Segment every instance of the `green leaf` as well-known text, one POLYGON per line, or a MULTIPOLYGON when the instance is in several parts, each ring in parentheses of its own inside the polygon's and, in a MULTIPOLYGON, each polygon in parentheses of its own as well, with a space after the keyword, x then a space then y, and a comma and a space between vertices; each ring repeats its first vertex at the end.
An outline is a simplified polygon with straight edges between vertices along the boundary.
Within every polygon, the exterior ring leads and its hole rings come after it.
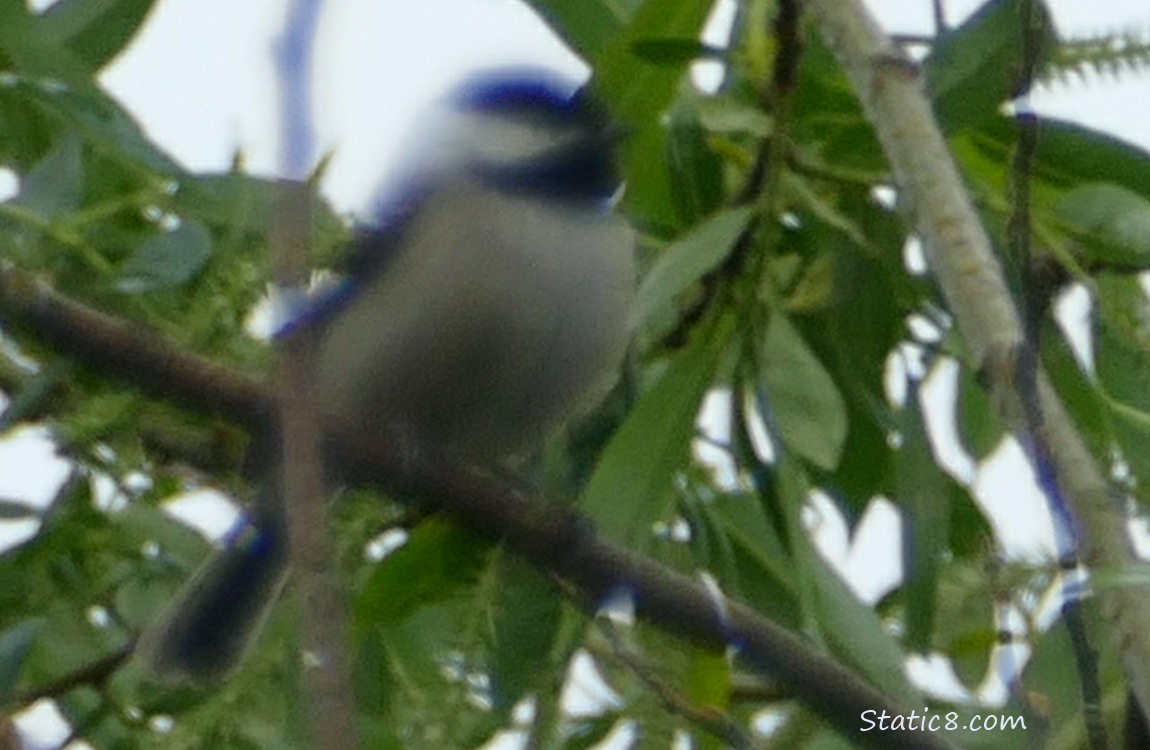
POLYGON ((700 516, 697 533, 692 536, 692 544, 696 538, 704 539, 707 533, 721 534, 726 543, 722 556, 702 550, 696 553, 697 561, 717 576, 726 590, 753 605, 776 621, 789 627, 797 627, 799 623, 794 564, 779 533, 763 511, 764 503, 774 502, 777 498, 769 497, 760 502, 754 497, 723 495, 710 502, 699 504, 700 516))
POLYGON ((884 173, 889 169, 871 125, 862 111, 857 96, 842 67, 819 35, 813 35, 804 49, 799 81, 794 100, 797 134, 796 143, 804 145, 812 152, 803 156, 836 169, 855 169, 884 173))
MULTIPOLYGON (((362 595, 357 603, 356 615, 353 620, 354 644, 353 675, 357 704, 365 714, 369 713, 375 716, 387 716, 391 706, 396 699, 395 680, 392 670, 384 630, 375 626, 373 622, 361 620, 362 595)), ((390 734, 390 728, 385 724, 381 726, 372 726, 371 732, 379 732, 385 735, 390 734)))
POLYGON ((1150 477, 1150 413, 1138 409, 1117 401, 1111 401, 1108 412, 1112 419, 1115 434, 1122 449, 1122 455, 1132 471, 1139 479, 1138 496, 1145 501, 1147 494, 1143 487, 1144 483, 1143 478, 1150 477))
POLYGON ((643 395, 605 450, 580 502, 582 509, 594 519, 606 535, 617 540, 626 540, 643 548, 649 543, 652 523, 663 517, 669 507, 674 471, 686 457, 702 398, 712 383, 719 362, 726 350, 731 328, 725 324, 704 340, 696 342, 671 360, 660 377, 643 395))
MULTIPOLYGON (((728 711, 731 706, 731 663, 726 653, 690 644, 687 648, 688 663, 685 678, 687 696, 693 705, 709 711, 728 711)), ((715 748, 720 747, 713 737, 706 737, 704 747, 715 748)))
POLYGON ((1097 312, 1094 341, 1095 353, 1095 370, 1103 391, 1109 398, 1127 403, 1143 411, 1150 411, 1150 391, 1146 387, 1150 373, 1150 319, 1146 312, 1146 296, 1139 278, 1128 274, 1102 273, 1097 278, 1097 312))
POLYGON ((143 23, 156 0, 58 0, 39 17, 38 32, 70 50, 77 59, 88 65, 93 73, 101 69, 126 47, 143 23))
POLYGON ((1106 417, 1107 409, 1106 402, 1099 390, 1097 381, 1083 370, 1059 327, 1049 322, 1041 337, 1045 344, 1042 348, 1043 363, 1054 385, 1074 424, 1086 442, 1093 456, 1102 465, 1111 460, 1114 437, 1112 429, 1106 417))
POLYGON ((771 318, 763 344, 761 370, 762 384, 769 396, 769 409, 782 439, 791 450, 829 472, 838 465, 847 433, 846 405, 833 380, 797 330, 784 314, 777 312, 771 318))
MULTIPOLYGON (((1143 195, 1150 182, 1150 153, 1144 148, 1082 125, 1053 118, 1042 118, 1032 169, 1035 184, 1070 190, 1088 183, 1111 183, 1143 195)), ((967 133, 972 146, 982 151, 985 164, 981 171, 998 175, 988 181, 997 186, 1004 182, 1004 176, 1009 169, 1009 155, 1015 147, 1018 137, 1017 125, 1005 117, 983 123, 978 130, 967 133)))
POLYGON ((201 223, 193 220, 183 222, 175 230, 153 236, 136 248, 123 265, 117 287, 121 291, 128 293, 151 292, 183 285, 198 275, 212 255, 212 241, 210 233, 201 223))
POLYGON ((613 1, 609 0, 530 0, 530 4, 553 31, 593 64, 603 55, 611 43, 627 24, 637 4, 634 0, 613 1))
POLYGON ((1084 659, 1083 649, 1087 649, 1090 662, 1104 691, 1103 706, 1108 723, 1116 719, 1114 707, 1124 707, 1126 689, 1120 659, 1114 648, 1113 625, 1101 612, 1096 598, 1082 600, 1078 606, 1081 630, 1073 633, 1062 617, 1048 629, 1033 635, 1032 655, 1027 661, 1020 681, 1023 694, 1041 697, 1049 723, 1049 738, 1034 737, 1042 747, 1054 749, 1081 748, 1092 746, 1084 731, 1082 684, 1083 676, 1072 666, 1084 659))
POLYGON ((1086 260, 1137 268, 1150 266, 1150 202, 1141 195, 1121 186, 1110 183, 1095 183, 1081 186, 1066 194, 1054 209, 1059 217, 1097 241, 1084 243, 1081 248, 1086 260))
MULTIPOLYGON (((194 216, 210 226, 227 229, 229 235, 250 236, 258 240, 259 253, 263 252, 263 239, 274 225, 277 196, 283 189, 275 181, 238 173, 189 175, 180 177, 179 189, 174 197, 173 209, 179 216, 194 216)), ((331 265, 334 259, 333 246, 343 248, 347 239, 347 229, 344 219, 319 195, 313 197, 310 209, 313 229, 312 244, 316 254, 317 265, 331 265)))
POLYGON ((701 99, 697 104, 699 120, 708 132, 726 135, 749 135, 761 138, 767 138, 772 131, 772 119, 760 107, 738 98, 723 96, 712 96, 701 99))
MULTIPOLYGON (((875 495, 888 495, 894 491, 896 473, 894 451, 889 441, 890 432, 894 429, 895 420, 887 404, 854 384, 844 395, 847 408, 847 433, 837 466, 827 480, 828 485, 857 519, 875 495)), ((839 378, 843 377, 841 368, 839 378)))
POLYGON ((7 521, 13 521, 35 519, 40 516, 36 508, 30 506, 24 502, 17 500, 0 498, 0 520, 7 521))
POLYGON ((1005 433, 1005 428, 986 391, 969 368, 962 367, 959 374, 956 416, 957 420, 957 429, 963 445, 976 461, 981 461, 996 449, 1005 433))
POLYGON ((678 66, 701 59, 722 59, 726 57, 725 49, 706 44, 693 37, 680 38, 670 37, 650 37, 633 39, 631 49, 635 56, 649 63, 657 65, 665 64, 678 66))
POLYGON ((414 529, 406 543, 377 566, 360 592, 356 608, 356 621, 365 626, 371 623, 393 624, 401 622, 422 607, 449 599, 463 588, 474 584, 485 567, 491 544, 459 526, 442 519, 430 519, 414 529))
POLYGON ((23 206, 45 220, 49 221, 76 209, 81 205, 83 193, 83 175, 81 163, 81 151, 79 139, 68 133, 21 179, 20 191, 14 201, 18 205, 23 206))
POLYGON ((569 728, 567 738, 563 746, 564 750, 585 750, 601 747, 608 737, 625 717, 617 711, 610 710, 601 714, 586 718, 580 718, 572 719, 572 726, 569 728))
POLYGON ((924 415, 920 407, 918 385, 913 383, 902 416, 900 433, 903 440, 896 454, 896 470, 898 481, 898 500, 904 512, 903 545, 903 567, 905 579, 907 646, 920 653, 928 652, 935 626, 938 579, 946 553, 949 534, 950 506, 949 478, 936 463, 925 429, 924 415))
POLYGON ((794 210, 809 212, 819 221, 840 232, 861 248, 869 248, 867 239, 855 222, 835 205, 835 201, 839 196, 828 199, 810 180, 793 172, 785 172, 781 179, 781 186, 786 196, 788 203, 794 206, 794 210))
POLYGON ((625 200, 629 212, 642 223, 656 226, 677 227, 682 225, 675 211, 671 186, 672 176, 664 157, 666 132, 662 118, 678 93, 688 66, 688 62, 651 64, 636 56, 633 45, 636 41, 654 38, 698 39, 714 0, 645 0, 622 32, 617 34, 601 57, 594 58, 597 88, 608 104, 611 112, 631 133, 624 154, 627 189, 625 200))
POLYGON ((526 693, 549 678, 556 665, 552 663, 551 652, 559 628, 562 606, 555 587, 540 573, 527 567, 522 561, 504 558, 499 568, 498 585, 490 616, 492 644, 491 676, 493 700, 496 710, 505 713, 510 711, 526 693))
POLYGON ((969 560, 955 561, 945 567, 938 579, 937 616, 934 637, 936 648, 946 654, 952 661, 955 673, 963 684, 972 688, 982 680, 989 665, 991 651, 998 643, 998 630, 995 622, 993 586, 983 557, 974 557, 969 560))
POLYGON ((202 564, 212 550, 202 535, 186 525, 175 520, 160 508, 139 503, 133 503, 116 515, 116 536, 126 546, 131 545, 138 549, 152 544, 159 551, 155 559, 150 559, 142 574, 134 575, 117 587, 114 601, 117 614, 127 626, 140 627, 145 625, 172 600, 175 593, 202 564))
POLYGON ((0 87, 0 155, 19 164, 27 163, 29 152, 37 154, 46 149, 44 134, 57 138, 61 132, 76 133, 85 149, 122 167, 145 184, 159 185, 183 173, 182 169, 147 138, 132 116, 96 86, 86 82, 74 86, 52 85, 30 78, 17 78, 0 87))
POLYGON ((906 678, 903 653, 894 640, 886 631, 879 617, 871 607, 861 602, 819 554, 812 554, 808 574, 813 576, 818 623, 822 634, 838 657, 852 666, 898 704, 906 706, 921 705, 921 696, 906 678))
POLYGON ((640 285, 633 308, 636 329, 643 329, 659 316, 667 314, 677 297, 724 261, 747 226, 754 212, 750 206, 722 211, 695 228, 663 251, 640 285))
POLYGON ((38 19, 23 2, 0 2, 0 70, 33 78, 49 79, 75 86, 89 86, 92 82, 89 68, 69 50, 41 32, 38 19))
POLYGON ((0 434, 27 420, 33 420, 38 416, 42 416, 45 408, 69 375, 75 372, 69 361, 60 360, 43 368, 29 379, 19 385, 19 389, 10 395, 10 400, 6 407, 0 414, 0 434))
POLYGON ((701 111, 687 105, 674 107, 669 114, 667 126, 668 130, 666 141, 667 161, 673 175, 672 188, 677 213, 685 225, 692 227, 722 207, 725 193, 723 174, 724 165, 708 144, 708 133, 700 122, 701 111))
MULTIPOLYGON (((1045 180, 1058 181, 1071 186, 1088 182, 1110 182, 1141 193, 1150 182, 1150 155, 1145 148, 1126 142, 1112 135, 1075 123, 1043 118, 1036 151, 1036 174, 1045 180)), ((1012 122, 999 123, 1002 132, 1011 144, 1017 138, 1012 122)))
MULTIPOLYGON (((953 133, 999 116, 998 107, 1012 96, 1026 92, 1015 90, 1024 51, 1021 4, 1032 0, 993 0, 984 5, 961 25, 944 33, 934 45, 925 65, 927 86, 941 124, 948 133, 953 133)), ((1034 12, 1042 26, 1039 56, 1040 64, 1047 59, 1058 42, 1049 13, 1043 3, 1034 1, 1034 12)))
POLYGON ((18 682, 19 674, 31 647, 43 629, 44 621, 39 619, 21 621, 0 633, 0 702, 8 702, 18 682))
MULTIPOLYGON (((841 388, 847 410, 847 433, 841 456, 829 483, 853 512, 860 513, 875 495, 893 493, 893 452, 887 437, 897 426, 883 387, 889 358, 902 339, 907 316, 916 309, 922 292, 909 283, 901 263, 905 232, 896 215, 877 207, 864 191, 853 191, 839 198, 840 209, 860 227, 874 251, 860 251, 843 245, 841 233, 820 221, 804 221, 803 231, 795 232, 798 251, 811 258, 804 279, 820 265, 830 265, 830 305, 816 314, 793 317, 809 342, 841 388)), ((788 298, 788 311, 802 289, 797 286, 788 298)))
MULTIPOLYGON (((1146 298, 1139 278, 1128 274, 1102 273, 1097 278, 1097 311, 1094 334, 1095 367, 1105 415, 1109 416, 1109 426, 1121 450, 1122 456, 1137 479, 1135 493, 1144 502, 1150 501, 1150 490, 1147 486, 1150 475, 1150 394, 1145 386, 1150 375, 1150 321, 1146 314, 1146 298)), ((1108 453, 1099 457, 1105 461, 1113 460, 1108 453)))

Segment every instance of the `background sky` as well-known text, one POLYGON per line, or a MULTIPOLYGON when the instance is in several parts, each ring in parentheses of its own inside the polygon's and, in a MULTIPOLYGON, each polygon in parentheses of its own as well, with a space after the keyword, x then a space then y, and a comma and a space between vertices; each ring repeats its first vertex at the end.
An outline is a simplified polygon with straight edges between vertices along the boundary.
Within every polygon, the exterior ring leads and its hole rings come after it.
MULTIPOLYGON (((319 31, 313 92, 319 151, 334 154, 322 189, 338 208, 366 216, 372 195, 397 159, 406 132, 417 112, 470 70, 504 64, 537 64, 578 76, 586 69, 519 0, 327 0, 319 31)), ((161 0, 137 40, 102 76, 102 81, 160 145, 191 170, 225 171, 239 152, 251 172, 266 176, 277 175, 279 129, 273 51, 287 6, 287 0, 161 0)), ((1040 113, 1073 119, 1150 148, 1150 77, 1127 74, 1121 78, 1093 76, 1035 94, 1032 103, 1040 113)), ((1007 445, 977 472, 959 456, 950 457, 957 471, 976 478, 980 496, 1003 498, 1029 522, 998 524, 1006 543, 1015 550, 1038 552, 1048 547, 1041 503, 1018 451, 1007 445)), ((66 467, 53 457, 51 444, 36 430, 26 430, 0 444, 0 498, 45 498, 62 479, 66 467)), ((890 560, 892 512, 878 508, 874 523, 862 525, 853 543, 829 511, 821 530, 823 545, 850 568, 871 570, 870 583, 857 583, 870 596, 897 576, 897 565, 890 560)), ((1150 30, 1150 4, 1143 0, 1048 0, 1063 36, 1074 37, 1132 29, 1150 30)), ((932 29, 931 0, 867 0, 885 28, 899 34, 926 34, 932 29)), ((945 0, 949 21, 956 24, 981 3, 977 0, 945 0)), ((34 532, 35 525, 0 522, 0 542, 34 532)), ((936 398, 945 400, 951 379, 943 372, 931 382, 936 398)), ((0 169, 0 197, 13 188, 0 169)))
MULTIPOLYGON (((321 150, 333 149, 335 156, 324 189, 339 207, 360 210, 393 157, 414 114, 467 70, 504 63, 541 63, 575 74, 583 67, 520 0, 422 0, 418 3, 380 0, 327 0, 319 32, 314 97, 321 150)), ((226 169, 235 151, 243 151, 253 172, 274 174, 278 140, 272 51, 287 4, 285 0, 161 0, 139 39, 103 76, 103 81, 159 141, 191 169, 226 169)), ((1090 79, 1089 85, 1077 85, 1034 99, 1041 112, 1068 116, 1150 146, 1150 117, 1130 116, 1150 91, 1146 78, 1090 79)), ((1096 34, 1130 28, 1150 29, 1150 5, 1140 0, 1050 0, 1061 32, 1070 35, 1096 34)), ((929 0, 870 0, 868 4, 892 32, 924 34, 932 28, 929 0)), ((977 0, 947 0, 950 22, 958 23, 980 4, 977 0)))

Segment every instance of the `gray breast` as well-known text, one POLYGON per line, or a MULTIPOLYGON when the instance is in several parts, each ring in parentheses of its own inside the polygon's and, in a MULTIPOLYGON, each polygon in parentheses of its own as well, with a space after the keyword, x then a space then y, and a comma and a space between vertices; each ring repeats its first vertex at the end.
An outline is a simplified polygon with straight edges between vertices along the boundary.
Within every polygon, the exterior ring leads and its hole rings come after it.
POLYGON ((497 193, 469 183, 438 192, 411 218, 404 248, 323 333, 317 367, 318 391, 324 413, 358 430, 392 429, 411 437, 422 447, 471 460, 494 461, 530 450, 559 424, 600 395, 616 369, 626 348, 628 315, 634 282, 632 233, 618 218, 497 193))

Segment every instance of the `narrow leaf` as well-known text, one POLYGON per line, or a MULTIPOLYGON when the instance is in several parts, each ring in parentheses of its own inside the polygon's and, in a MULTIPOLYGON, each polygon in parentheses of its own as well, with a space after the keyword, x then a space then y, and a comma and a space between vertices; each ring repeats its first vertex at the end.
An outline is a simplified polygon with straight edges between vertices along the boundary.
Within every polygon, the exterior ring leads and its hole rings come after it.
POLYGON ((17 683, 25 659, 32 645, 44 627, 44 621, 38 620, 26 620, 0 633, 0 702, 5 702, 10 698, 17 683))
POLYGON ((769 324, 762 350, 763 363, 761 368, 764 388, 769 396, 771 413, 784 441, 793 451, 823 469, 832 470, 838 465, 847 433, 846 405, 832 378, 808 346, 798 331, 782 313, 775 313, 769 324))
POLYGON ((149 292, 179 286, 189 281, 199 273, 211 255, 212 243, 210 232, 197 221, 186 221, 173 231, 153 236, 137 247, 124 263, 117 286, 122 291, 130 293, 149 292))
POLYGON ((404 546, 382 561, 375 569, 362 589, 357 604, 356 621, 360 623, 397 623, 406 619, 421 607, 451 598, 463 588, 473 585, 486 564, 485 559, 491 547, 490 543, 445 520, 433 519, 422 524, 415 529, 404 546))
POLYGON ((1092 236, 1098 241, 1084 244, 1082 250, 1087 260, 1140 268, 1150 265, 1150 201, 1129 189, 1110 183, 1095 183, 1081 186, 1067 193, 1056 207, 1058 215, 1084 233, 1092 236))
MULTIPOLYGON (((1016 92, 1018 74, 1024 53, 1022 20, 1021 3, 1031 0, 993 0, 984 5, 960 26, 945 33, 934 46, 925 66, 929 92, 940 120, 947 131, 952 133, 997 117, 999 106, 1016 92)), ((1046 60, 1057 41, 1050 15, 1043 2, 1034 2, 1034 11, 1042 28, 1040 59, 1046 60)))
POLYGON ((20 191, 15 200, 16 204, 25 207, 47 221, 77 209, 82 201, 83 187, 83 178, 81 162, 81 151, 79 139, 68 133, 21 179, 20 191))
POLYGON ((744 207, 720 212, 668 247, 644 278, 637 293, 634 309, 635 326, 642 329, 660 314, 665 314, 677 297, 703 276, 718 266, 728 255, 753 214, 753 209, 744 207))
POLYGON ((681 353, 668 363, 665 372, 642 397, 606 449, 581 500, 582 509, 593 517, 609 537, 647 544, 652 523, 664 515, 671 497, 673 473, 687 455, 701 401, 712 382, 717 365, 726 348, 730 329, 729 325, 681 353))
POLYGON ((89 66, 92 72, 100 70, 127 46, 141 26, 156 0, 58 0, 40 16, 38 25, 40 32, 70 50, 76 58, 89 66))

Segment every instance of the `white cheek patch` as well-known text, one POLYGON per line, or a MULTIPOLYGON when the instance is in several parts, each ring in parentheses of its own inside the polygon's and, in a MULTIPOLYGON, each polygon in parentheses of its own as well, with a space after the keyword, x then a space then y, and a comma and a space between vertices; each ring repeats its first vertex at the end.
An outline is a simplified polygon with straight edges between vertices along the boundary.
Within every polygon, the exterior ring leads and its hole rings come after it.
MULTIPOLYGON (((507 114, 458 109, 442 102, 431 108, 425 115, 404 148, 403 165, 397 170, 404 179, 395 182, 436 182, 440 178, 471 171, 489 169, 499 170, 530 165, 576 144, 588 134, 578 125, 561 127, 507 114)), ((385 192, 380 199, 388 198, 385 192)))
POLYGON ((454 152, 469 165, 483 165, 495 167, 511 167, 536 161, 577 142, 582 135, 578 127, 557 128, 544 126, 536 122, 487 113, 467 112, 456 112, 455 119, 457 127, 453 134, 456 141, 454 152))

